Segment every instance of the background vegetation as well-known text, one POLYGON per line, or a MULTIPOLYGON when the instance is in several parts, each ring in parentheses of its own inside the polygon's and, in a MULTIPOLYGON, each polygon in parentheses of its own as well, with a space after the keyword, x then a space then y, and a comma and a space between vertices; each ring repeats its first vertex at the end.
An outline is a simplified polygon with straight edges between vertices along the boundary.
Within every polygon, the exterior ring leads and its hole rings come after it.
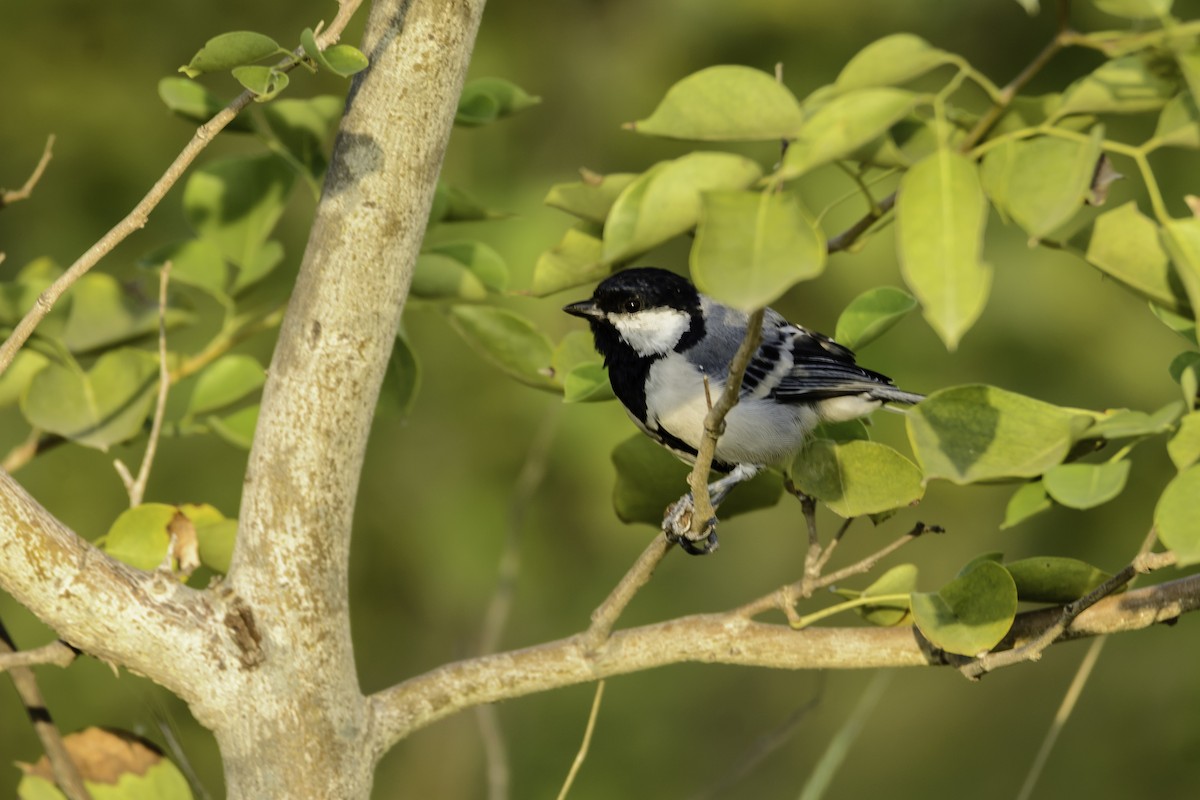
MULTIPOLYGON (((422 364, 422 386, 408 415, 382 401, 359 501, 351 600, 363 688, 369 691, 475 651, 513 515, 513 486, 532 448, 547 440, 546 476, 520 514, 521 573, 502 646, 530 644, 576 631, 653 533, 648 526, 623 527, 612 515, 610 450, 632 430, 616 404, 561 405, 559 398, 520 386, 485 364, 453 334, 439 310, 412 304, 404 325, 422 364)), ((537 255, 558 240, 566 218, 540 203, 550 184, 573 179, 577 168, 633 172, 680 152, 679 146, 622 132, 619 123, 645 117, 672 82, 710 64, 784 65, 785 81, 798 97, 832 80, 851 55, 882 35, 907 31, 958 54, 1002 85, 1031 59, 1053 32, 1052 13, 1030 18, 1016 3, 721 2, 571 2, 495 5, 486 13, 471 71, 477 76, 503 75, 543 98, 540 106, 497 126, 455 132, 445 175, 510 218, 436 233, 484 238, 508 259, 514 287, 526 286, 537 255)), ((237 27, 279 35, 333 14, 330 5, 305 1, 280 8, 220 2, 184 7, 132 2, 113 7, 51 1, 12 4, 2 12, 0 183, 21 183, 50 131, 58 134, 54 161, 32 200, 0 213, 0 246, 8 275, 40 255, 69 263, 135 203, 192 131, 163 108, 154 88, 210 36, 237 27)), ((1077 260, 1026 244, 1025 233, 993 217, 987 256, 995 268, 993 301, 953 354, 915 317, 859 355, 913 391, 979 380, 1066 406, 1156 408, 1179 397, 1166 369, 1177 348, 1174 336, 1138 301, 1077 260)), ((785 798, 797 793, 871 680, 870 674, 790 673, 689 665, 611 680, 576 797, 671 797, 701 794, 730 776, 747 753, 803 707, 806 715, 779 749, 730 794, 785 798)), ((951 793, 987 798, 1015 795, 1085 647, 1057 646, 1036 666, 1005 670, 975 685, 944 669, 897 671, 831 788, 831 795, 951 793)), ((1194 782, 1189 756, 1197 750, 1194 620, 1118 638, 1109 644, 1039 786, 1044 795, 1185 796, 1194 782)), ((862 523, 850 532, 845 557, 872 551, 919 519, 944 526, 950 534, 918 541, 906 554, 936 586, 983 549, 1010 556, 1062 552, 1114 570, 1129 560, 1148 527, 1155 500, 1174 470, 1162 446, 1134 452, 1138 467, 1120 501, 1086 512, 1055 509, 1011 530, 998 530, 1011 487, 931 487, 921 506, 874 530, 862 523)), ((806 546, 798 507, 789 503, 723 523, 720 555, 703 559, 669 558, 623 619, 625 625, 736 605, 796 577, 806 546)), ((39 672, 48 704, 65 731, 96 723, 140 730, 161 741, 156 719, 166 717, 206 787, 220 795, 217 748, 180 702, 148 682, 83 658, 66 670, 39 672)), ((552 795, 574 756, 591 700, 590 686, 510 702, 499 709, 518 797, 552 795)), ((475 797, 485 793, 482 748, 474 716, 461 714, 414 736, 387 756, 376 779, 376 796, 475 797)), ((100 536, 128 501, 110 461, 113 455, 64 446, 37 458, 19 476, 35 497, 84 536, 100 536)), ((235 514, 246 453, 213 438, 165 441, 146 498, 165 502, 206 501, 235 514)), ((866 287, 900 282, 891 245, 868 240, 862 252, 834 256, 822 278, 794 289, 776 308, 812 327, 831 332, 841 308, 866 287)), ((176 188, 146 229, 107 258, 101 269, 122 278, 134 275, 139 256, 186 233, 176 188)), ((40 752, 12 692, 0 691, 0 767, 40 752)), ((1194 189, 1195 155, 1170 153, 1154 164, 1174 215, 1185 215, 1181 196, 1194 189)), ((291 275, 302 249, 313 202, 300 191, 284 220, 285 269, 291 275)), ((1101 62, 1093 53, 1062 53, 1029 89, 1057 89, 1101 62)), ((570 294, 543 300, 513 296, 511 305, 560 335, 578 325, 557 310, 570 294)), ((45 641, 47 630, 4 596, 0 615, 23 647, 45 641)), ((294 75, 297 93, 342 92, 344 84, 294 75)), ((902 421, 880 415, 877 438, 905 447, 902 421)), ((22 437, 15 408, 0 416, 0 449, 22 437)), ((863 213, 851 200, 830 215, 826 231, 840 230, 863 213)), ((682 269, 687 253, 676 244, 653 254, 653 264, 682 269)), ((1077 26, 1100 29, 1113 21, 1079 3, 1077 26)), ((1138 196, 1137 181, 1116 184, 1108 209, 1138 196)), ((204 158, 255 147, 225 135, 204 158)), ((271 341, 263 336, 244 345, 265 357, 271 341)), ((833 187, 849 181, 829 167, 821 174, 833 187)))

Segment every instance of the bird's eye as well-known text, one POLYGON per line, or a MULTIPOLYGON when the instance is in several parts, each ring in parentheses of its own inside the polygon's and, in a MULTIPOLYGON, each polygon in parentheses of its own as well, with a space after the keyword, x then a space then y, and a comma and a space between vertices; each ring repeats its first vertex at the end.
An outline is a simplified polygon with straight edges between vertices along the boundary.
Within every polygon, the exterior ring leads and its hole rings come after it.
POLYGON ((638 298, 628 298, 622 304, 622 308, 625 313, 635 313, 641 311, 643 307, 642 301, 638 298))

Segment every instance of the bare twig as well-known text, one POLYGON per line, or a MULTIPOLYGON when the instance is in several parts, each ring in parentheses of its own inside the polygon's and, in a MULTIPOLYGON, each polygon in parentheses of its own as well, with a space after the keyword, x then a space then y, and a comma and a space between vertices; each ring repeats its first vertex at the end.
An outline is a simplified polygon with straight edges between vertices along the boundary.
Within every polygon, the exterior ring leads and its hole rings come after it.
POLYGON ((592 613, 590 626, 580 637, 586 649, 593 650, 597 649, 609 639, 615 623, 641 587, 647 583, 655 570, 672 545, 664 535, 659 535, 652 540, 634 564, 608 596, 592 613))
POLYGON ((746 333, 729 367, 729 373, 722 392, 706 416, 704 424, 704 433, 689 480, 693 501, 693 508, 690 529, 696 539, 702 538, 715 515, 708 488, 708 480, 718 440, 724 430, 726 414, 737 404, 745 370, 761 342, 761 331, 765 310, 759 309, 749 316, 746 333))
POLYGON ((0 192, 0 210, 12 203, 27 199, 41 178, 52 157, 52 150, 55 140, 55 134, 49 134, 43 152, 38 163, 24 184, 20 189, 0 192))
MULTIPOLYGON (((257 96, 248 89, 198 128, 191 139, 159 179, 127 215, 94 244, 43 292, 0 347, 0 374, 7 370, 17 353, 67 290, 125 238, 145 226, 150 214, 214 137, 230 123, 257 96)), ((318 43, 322 48, 335 42, 362 0, 341 0, 338 12, 330 26, 317 36, 318 43)), ((293 68, 304 51, 298 47, 294 57, 281 62, 278 69, 293 68)))
POLYGON ((587 755, 590 745, 603 695, 605 680, 599 680, 597 686, 582 742, 562 787, 556 800, 565 800, 574 781, 587 755))
POLYGON ((800 800, 819 800, 824 794, 834 776, 844 761, 851 747, 861 732, 867 720, 883 697, 893 677, 893 673, 879 670, 868 684, 854 708, 829 743, 809 777, 800 795, 800 800))
POLYGON ((147 446, 136 479, 131 476, 128 469, 122 461, 116 460, 115 465, 128 493, 131 508, 141 505, 145 492, 161 432, 171 381, 167 352, 166 331, 167 290, 172 263, 168 260, 160 270, 158 347, 159 361, 159 383, 156 404, 147 446))
MULTIPOLYGON (((480 640, 479 655, 494 653, 499 645, 511 609, 520 567, 520 542, 526 514, 534 496, 544 479, 548 455, 556 427, 558 414, 553 411, 545 417, 530 446, 517 479, 511 504, 508 531, 498 570, 497 585, 485 613, 480 640)), ((509 796, 510 775, 506 747, 495 705, 481 705, 475 711, 484 747, 489 799, 503 800, 509 796)))
POLYGON ((63 667, 70 665, 76 658, 77 652, 59 639, 50 643, 31 650, 24 650, 6 649, 5 644, 0 640, 0 673, 13 669, 41 665, 49 665, 63 667))
MULTIPOLYGON (((14 659, 6 668, 41 742, 58 786, 70 800, 91 800, 91 794, 86 788, 75 764, 64 744, 62 737, 45 704, 32 669, 27 665, 16 663, 21 659, 14 659)), ((42 653, 43 659, 31 663, 54 663, 64 667, 74 659, 75 652, 62 642, 56 642, 29 653, 42 653), (71 658, 64 661, 63 649, 71 658)), ((0 622, 0 664, 9 656, 20 655, 2 622, 0 622)))

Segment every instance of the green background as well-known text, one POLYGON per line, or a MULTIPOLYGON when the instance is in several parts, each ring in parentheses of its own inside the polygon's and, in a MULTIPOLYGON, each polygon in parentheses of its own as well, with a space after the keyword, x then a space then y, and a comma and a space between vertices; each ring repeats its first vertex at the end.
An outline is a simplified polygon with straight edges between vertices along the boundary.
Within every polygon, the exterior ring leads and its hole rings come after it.
MULTIPOLYGON (((485 364, 457 338, 436 306, 408 308, 404 323, 424 368, 422 389, 407 419, 383 401, 363 473, 353 550, 352 613, 362 685, 368 692, 474 652, 512 514, 512 489, 533 439, 553 425, 546 478, 529 505, 520 537, 521 571, 504 648, 572 635, 641 550, 652 529, 621 526, 612 513, 610 450, 633 430, 617 404, 562 405, 557 397, 518 385, 485 364)), ((1002 85, 1030 60, 1052 33, 1053 12, 1031 19, 1015 2, 721 1, 562 0, 551 3, 494 3, 486 12, 470 74, 506 76, 543 99, 542 105, 496 126, 455 132, 444 174, 511 218, 436 231, 440 240, 483 237, 508 258, 515 287, 527 286, 536 255, 556 242, 569 218, 540 204, 550 183, 572 180, 581 165, 600 172, 638 171, 687 147, 622 131, 619 123, 645 117, 675 80, 714 63, 741 63, 767 70, 783 61, 787 85, 800 97, 831 80, 854 53, 879 36, 906 30, 957 53, 1002 85)), ((4 277, 39 255, 69 264, 133 206, 187 140, 191 126, 168 115, 154 88, 211 36, 232 29, 259 30, 285 43, 335 10, 333 3, 118 3, 9 0, 0 14, 0 185, 23 183, 49 132, 58 134, 54 160, 33 199, 0 211, 4 277)), ((859 357, 914 392, 982 381, 1065 406, 1153 410, 1179 396, 1166 371, 1179 341, 1132 297, 1071 256, 1027 247, 1023 234, 992 216, 985 258, 996 267, 992 299, 979 323, 950 355, 916 314, 859 357)), ((724 796, 794 798, 871 679, 870 673, 795 673, 686 664, 609 681, 588 759, 571 794, 575 798, 704 796, 798 708, 816 700, 789 739, 724 796)), ((1015 795, 1087 645, 1053 647, 1040 664, 1006 670, 974 685, 945 669, 898 670, 830 787, 829 797, 955 795, 999 799, 1015 795)), ((1039 796, 1191 796, 1200 736, 1194 619, 1117 638, 1107 648, 1041 779, 1039 796)), ((885 564, 914 559, 922 568, 921 589, 934 590, 978 552, 1072 555, 1114 571, 1131 558, 1149 527, 1155 499, 1174 471, 1160 442, 1138 448, 1130 485, 1117 501, 1085 513, 1056 509, 1010 531, 998 530, 1012 486, 958 488, 934 482, 922 504, 875 529, 857 522, 834 566, 876 549, 920 519, 950 532, 920 540, 885 564)), ((799 577, 805 545, 798 507, 788 504, 723 523, 720 554, 699 560, 673 552, 621 621, 625 626, 738 605, 799 577)), ((66 670, 38 670, 48 706, 66 732, 94 724, 132 729, 162 743, 156 719, 165 715, 209 792, 222 795, 216 744, 176 699, 146 681, 83 657, 66 670)), ((594 691, 581 686, 505 703, 498 709, 512 763, 513 797, 552 797, 571 765, 594 691)), ((385 757, 376 779, 375 797, 481 797, 486 791, 482 748, 474 715, 466 712, 416 734, 385 757)), ((83 536, 100 536, 128 502, 110 460, 137 463, 141 445, 109 453, 62 446, 41 457, 17 475, 35 497, 83 536)), ((245 454, 216 438, 164 441, 147 494, 149 502, 207 502, 236 515, 245 454)), ((841 307, 869 286, 900 283, 890 235, 881 235, 857 253, 835 255, 823 277, 794 289, 776 307, 792 319, 831 333, 841 307)), ((143 230, 119 247, 99 268, 126 277, 139 256, 186 233, 176 187, 143 230)), ((0 687, 0 788, 16 784, 14 762, 41 754, 14 693, 0 687)), ((1154 160, 1173 212, 1182 215, 1181 195, 1195 189, 1195 157, 1168 155, 1154 160)), ((557 310, 580 291, 542 300, 514 297, 510 303, 557 338, 579 324, 557 310)), ((1100 63, 1099 56, 1068 50, 1034 81, 1031 92, 1055 90, 1100 63)), ((313 202, 298 191, 282 227, 289 271, 296 268, 313 202)), ((23 648, 44 643, 50 634, 5 595, 0 614, 23 648)), ((345 83, 296 73, 285 96, 344 91, 345 83)), ((906 450, 902 419, 880 414, 872 435, 906 450)), ((0 414, 0 448, 6 450, 24 434, 15 409, 0 414)), ((855 199, 825 218, 826 233, 838 232, 864 211, 855 199)), ((646 263, 685 268, 684 243, 654 252, 646 263)), ((1077 4, 1076 25, 1097 30, 1119 22, 1077 4)), ((203 157, 256 149, 249 139, 224 136, 203 157)), ((1135 180, 1116 185, 1107 209, 1140 195, 1135 180)), ((224 97, 235 93, 233 79, 217 76, 205 82, 224 97)), ((846 177, 828 167, 818 175, 848 192, 846 177)), ((244 347, 266 358, 271 343, 262 337, 244 347)), ((344 41, 357 42, 360 18, 344 41)))

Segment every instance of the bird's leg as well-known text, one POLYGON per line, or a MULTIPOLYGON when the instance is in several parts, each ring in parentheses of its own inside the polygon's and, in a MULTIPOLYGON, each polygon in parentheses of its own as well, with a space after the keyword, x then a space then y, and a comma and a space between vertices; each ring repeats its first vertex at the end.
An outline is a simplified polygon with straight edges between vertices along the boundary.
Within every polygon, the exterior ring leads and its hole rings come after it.
MULTIPOLYGON (((690 491, 669 507, 664 518, 662 530, 669 541, 678 543, 685 552, 694 555, 704 555, 715 551, 720 545, 715 531, 717 520, 715 516, 706 521, 699 535, 693 534, 691 522, 694 511, 694 500, 690 491)), ((739 464, 726 476, 708 485, 708 489, 711 505, 715 510, 735 486, 754 477, 761 468, 757 465, 739 464)))

